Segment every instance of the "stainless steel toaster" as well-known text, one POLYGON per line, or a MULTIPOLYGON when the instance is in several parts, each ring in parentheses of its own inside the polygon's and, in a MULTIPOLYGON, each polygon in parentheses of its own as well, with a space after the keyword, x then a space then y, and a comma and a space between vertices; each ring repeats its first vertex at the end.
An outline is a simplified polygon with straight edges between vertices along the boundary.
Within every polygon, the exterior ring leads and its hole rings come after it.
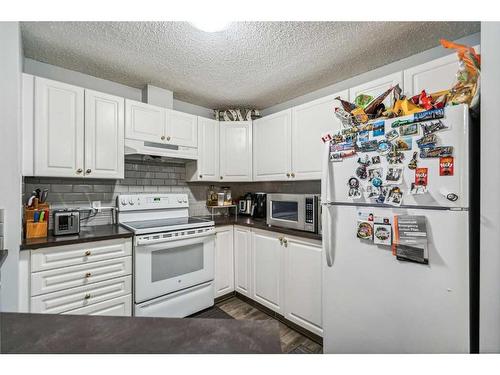
POLYGON ((54 210, 54 235, 59 235, 78 234, 80 231, 80 213, 78 210, 70 209, 66 209, 64 210, 54 210))

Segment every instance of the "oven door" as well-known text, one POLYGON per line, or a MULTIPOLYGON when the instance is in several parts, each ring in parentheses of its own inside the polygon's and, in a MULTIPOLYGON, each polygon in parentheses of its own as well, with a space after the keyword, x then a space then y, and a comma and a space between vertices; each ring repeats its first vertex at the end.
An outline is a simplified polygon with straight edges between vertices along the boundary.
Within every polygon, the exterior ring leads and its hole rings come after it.
POLYGON ((215 236, 213 230, 187 239, 163 239, 147 243, 139 236, 136 241, 135 254, 135 302, 139 303, 215 279, 214 278, 214 240, 215 236))
POLYGON ((267 194, 267 224, 269 225, 278 226, 301 230, 305 230, 305 196, 301 195, 287 194, 267 194))

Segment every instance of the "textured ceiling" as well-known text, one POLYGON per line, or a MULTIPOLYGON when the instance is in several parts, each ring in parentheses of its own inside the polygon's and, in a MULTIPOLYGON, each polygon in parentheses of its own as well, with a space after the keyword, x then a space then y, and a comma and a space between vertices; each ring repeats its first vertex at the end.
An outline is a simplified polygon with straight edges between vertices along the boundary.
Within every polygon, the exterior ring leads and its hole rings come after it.
POLYGON ((480 24, 473 22, 234 22, 225 32, 205 33, 194 28, 187 22, 26 22, 21 24, 25 57, 139 88, 149 84, 172 90, 177 99, 212 108, 242 106, 263 109, 436 46, 440 37, 455 39, 480 31, 480 24))

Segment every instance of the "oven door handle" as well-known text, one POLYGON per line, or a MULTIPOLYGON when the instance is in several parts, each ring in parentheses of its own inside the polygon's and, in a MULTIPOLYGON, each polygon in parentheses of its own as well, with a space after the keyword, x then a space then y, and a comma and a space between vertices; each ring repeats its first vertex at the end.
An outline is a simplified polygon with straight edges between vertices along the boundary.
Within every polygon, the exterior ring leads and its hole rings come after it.
POLYGON ((157 248, 176 248, 174 247, 189 245, 198 243, 202 243, 206 241, 209 236, 215 238, 215 231, 205 232, 205 233, 190 237, 179 238, 175 237, 163 238, 148 240, 150 239, 141 239, 140 237, 136 239, 136 247, 141 249, 154 247, 157 248))

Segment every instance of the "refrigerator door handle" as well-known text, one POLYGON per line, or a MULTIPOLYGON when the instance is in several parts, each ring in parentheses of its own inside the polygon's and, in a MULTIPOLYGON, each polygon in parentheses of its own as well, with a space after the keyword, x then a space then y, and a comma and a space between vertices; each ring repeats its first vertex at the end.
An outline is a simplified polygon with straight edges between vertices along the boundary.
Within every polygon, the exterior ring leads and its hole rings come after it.
POLYGON ((328 141, 324 146, 324 151, 322 163, 322 167, 321 190, 321 202, 329 202, 331 199, 330 189, 332 185, 331 182, 332 174, 331 163, 329 162, 330 146, 328 141))
POLYGON ((323 241, 322 241, 328 267, 333 267, 333 238, 332 233, 330 233, 332 226, 330 211, 332 205, 327 203, 323 205, 322 214, 323 214, 322 221, 322 235, 323 241))

